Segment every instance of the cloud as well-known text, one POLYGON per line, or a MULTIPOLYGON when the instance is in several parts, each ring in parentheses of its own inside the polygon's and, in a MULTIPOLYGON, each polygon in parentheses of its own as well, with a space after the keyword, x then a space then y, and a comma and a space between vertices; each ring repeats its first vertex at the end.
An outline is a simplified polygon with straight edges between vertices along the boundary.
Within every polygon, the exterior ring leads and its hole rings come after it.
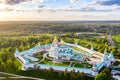
POLYGON ((81 0, 70 0, 71 3, 74 3, 79 1, 81 0))
POLYGON ((55 10, 51 10, 52 13, 52 11, 55 12, 59 12, 57 11, 62 12, 62 11, 65 12, 95 12, 96 11, 97 13, 98 10, 92 7, 79 7, 77 8, 72 6, 68 6, 65 8, 59 8, 55 10))
POLYGON ((35 11, 40 12, 45 11, 54 12, 55 10, 48 6, 44 5, 36 5, 35 10, 35 11))
POLYGON ((45 1, 43 0, 0 0, 0 3, 8 4, 9 5, 13 5, 18 4, 22 2, 34 1, 38 1, 42 3, 43 2, 45 1))
MULTIPOLYGON (((43 3, 45 1, 49 1, 47 2, 52 1, 56 2, 58 0, 0 0, 0 3, 3 3, 11 5, 19 4, 19 3, 31 1, 36 2, 37 1, 43 3)), ((74 3, 80 1, 82 0, 70 0, 71 3, 74 3)))
POLYGON ((45 8, 47 6, 43 5, 37 5, 36 8, 37 9, 45 8))
POLYGON ((73 6, 68 6, 55 9, 52 8, 47 6, 41 5, 40 4, 36 10, 36 12, 40 12, 44 11, 49 12, 109 12, 114 11, 118 10, 116 11, 120 10, 119 8, 101 8, 89 7, 85 6, 87 7, 79 7, 81 6, 77 7, 73 6))
POLYGON ((93 7, 79 7, 71 6, 67 6, 64 8, 58 9, 56 10, 60 11, 73 12, 94 12, 97 11, 95 12, 99 11, 93 7))
POLYGON ((116 5, 120 6, 120 0, 100 0, 102 1, 97 1, 93 3, 93 4, 106 6, 116 5))
POLYGON ((4 11, 9 12, 14 10, 14 8, 8 7, 3 7, 5 8, 1 8, 0 11, 4 11))

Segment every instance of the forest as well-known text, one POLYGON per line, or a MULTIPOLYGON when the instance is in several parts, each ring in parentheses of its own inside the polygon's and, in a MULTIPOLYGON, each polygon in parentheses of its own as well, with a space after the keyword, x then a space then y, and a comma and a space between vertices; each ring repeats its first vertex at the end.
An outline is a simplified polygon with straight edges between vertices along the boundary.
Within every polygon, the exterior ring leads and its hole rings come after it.
POLYGON ((72 32, 76 33, 79 32, 90 32, 105 33, 109 33, 107 32, 112 31, 113 34, 117 34, 120 33, 119 30, 120 32, 120 26, 119 22, 106 22, 108 23, 104 22, 0 22, 0 36, 12 37, 25 36, 29 36, 33 35, 35 36, 41 34, 60 34, 72 32))

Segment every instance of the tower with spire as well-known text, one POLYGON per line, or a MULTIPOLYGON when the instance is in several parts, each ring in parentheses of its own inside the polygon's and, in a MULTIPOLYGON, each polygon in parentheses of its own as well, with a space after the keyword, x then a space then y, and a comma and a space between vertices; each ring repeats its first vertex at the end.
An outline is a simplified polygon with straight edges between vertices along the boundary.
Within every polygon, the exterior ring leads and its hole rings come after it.
POLYGON ((108 60, 107 51, 105 50, 104 52, 103 61, 107 61, 108 60))
POLYGON ((90 50, 93 51, 94 51, 93 45, 92 44, 90 50))
POLYGON ((112 52, 112 50, 109 56, 109 57, 111 64, 113 64, 115 60, 114 56, 112 52))
POLYGON ((104 51, 103 61, 105 64, 104 65, 105 67, 109 67, 111 62, 110 61, 109 57, 108 56, 107 50, 104 51))
POLYGON ((17 48, 16 49, 15 54, 14 54, 15 56, 16 58, 19 52, 17 48))
POLYGON ((98 74, 98 70, 97 63, 94 63, 92 69, 92 75, 95 76, 98 74))
POLYGON ((55 36, 53 41, 51 45, 51 48, 49 50, 49 56, 55 58, 58 52, 58 41, 56 36, 55 36))

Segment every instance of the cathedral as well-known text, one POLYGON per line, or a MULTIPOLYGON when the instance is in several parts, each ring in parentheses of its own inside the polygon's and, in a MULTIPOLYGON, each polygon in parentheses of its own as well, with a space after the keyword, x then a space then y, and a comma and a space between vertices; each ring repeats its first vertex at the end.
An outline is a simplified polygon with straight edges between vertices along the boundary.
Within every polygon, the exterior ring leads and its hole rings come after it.
POLYGON ((61 38, 61 40, 59 43, 56 37, 54 37, 54 39, 51 45, 51 48, 49 50, 49 56, 55 59, 56 60, 76 60, 81 61, 84 59, 80 56, 76 55, 77 51, 72 49, 70 46, 65 45, 65 43, 61 38))

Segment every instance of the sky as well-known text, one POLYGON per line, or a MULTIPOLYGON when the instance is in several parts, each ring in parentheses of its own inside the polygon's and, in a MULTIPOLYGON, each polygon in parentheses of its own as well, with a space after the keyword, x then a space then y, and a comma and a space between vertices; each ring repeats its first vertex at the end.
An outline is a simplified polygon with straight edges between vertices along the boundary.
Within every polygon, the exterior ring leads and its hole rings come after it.
POLYGON ((0 0, 0 21, 69 21, 90 20, 120 20, 120 0, 0 0))

